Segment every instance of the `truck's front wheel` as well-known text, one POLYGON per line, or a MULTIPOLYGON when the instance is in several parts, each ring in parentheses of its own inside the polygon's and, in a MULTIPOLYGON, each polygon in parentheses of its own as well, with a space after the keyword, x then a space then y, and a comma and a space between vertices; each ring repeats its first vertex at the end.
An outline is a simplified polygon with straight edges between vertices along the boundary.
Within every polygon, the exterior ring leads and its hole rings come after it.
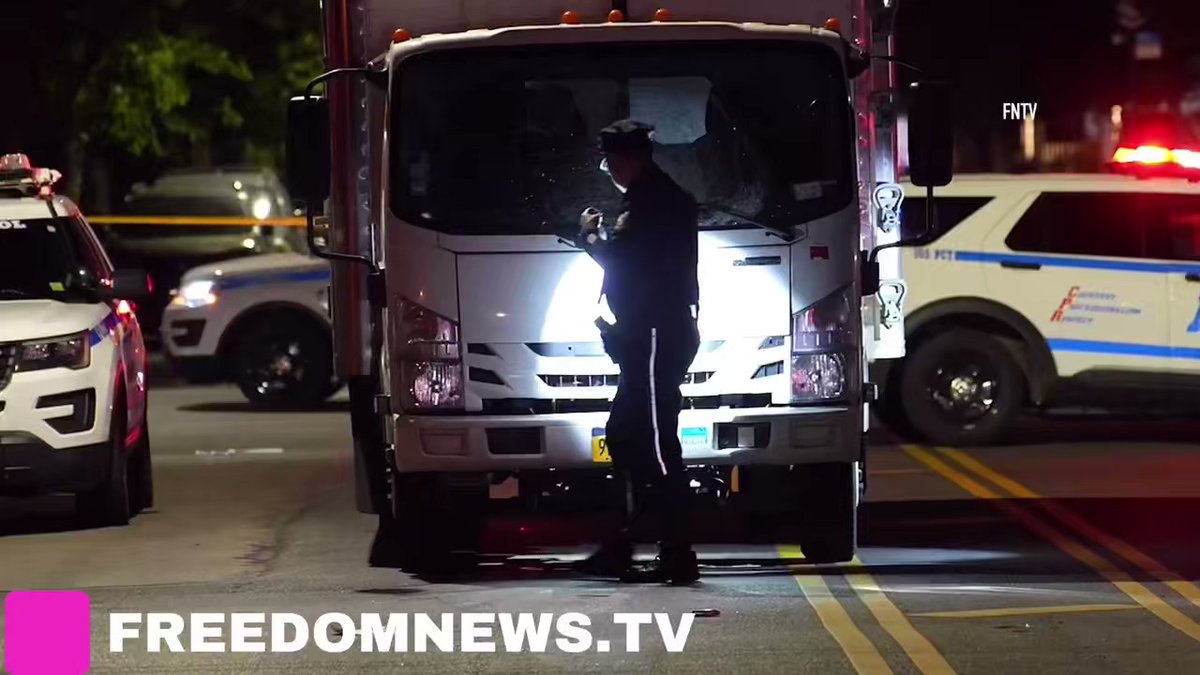
POLYGON ((393 474, 391 481, 391 498, 394 522, 390 536, 395 537, 402 570, 413 574, 426 575, 450 574, 474 563, 482 535, 488 497, 487 484, 452 485, 440 474, 393 474))
POLYGON ((849 562, 854 556, 857 538, 857 512, 859 489, 858 464, 851 462, 797 465, 793 469, 801 502, 801 519, 802 525, 800 546, 806 562, 817 564, 849 562))

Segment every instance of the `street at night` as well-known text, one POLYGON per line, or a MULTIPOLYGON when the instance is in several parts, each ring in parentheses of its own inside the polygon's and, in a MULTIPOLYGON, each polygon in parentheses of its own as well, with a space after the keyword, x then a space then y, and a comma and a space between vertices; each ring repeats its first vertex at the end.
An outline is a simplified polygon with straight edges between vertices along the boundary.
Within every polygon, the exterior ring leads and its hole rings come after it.
MULTIPOLYGON (((294 655, 110 654, 94 663, 95 672, 387 672, 401 665, 424 672, 631 672, 662 668, 663 672, 979 673, 1190 672, 1200 666, 1200 591, 1192 581, 1200 569, 1200 488, 1193 478, 1200 469, 1195 423, 1089 419, 1031 420, 1012 445, 965 450, 879 443, 873 451, 858 557, 852 564, 813 567, 789 542, 739 544, 737 527, 721 533, 729 541, 701 546, 702 583, 686 590, 578 578, 563 563, 583 554, 564 525, 501 514, 490 522, 485 563, 474 575, 439 582, 365 566, 375 518, 355 513, 343 401, 314 412, 250 412, 232 387, 159 388, 152 397, 152 423, 160 432, 154 464, 162 501, 126 528, 81 530, 52 498, 22 505, 3 520, 4 586, 86 590, 98 611, 349 613, 367 612, 559 612, 582 609, 596 618, 613 611, 682 612, 716 608, 720 616, 696 618, 685 654, 664 654, 658 636, 643 632, 642 653, 533 654, 322 654, 313 650, 294 655), (523 526, 538 531, 539 546, 530 550, 521 540, 523 526)), ((619 645, 624 636, 612 627, 595 635, 619 645)))

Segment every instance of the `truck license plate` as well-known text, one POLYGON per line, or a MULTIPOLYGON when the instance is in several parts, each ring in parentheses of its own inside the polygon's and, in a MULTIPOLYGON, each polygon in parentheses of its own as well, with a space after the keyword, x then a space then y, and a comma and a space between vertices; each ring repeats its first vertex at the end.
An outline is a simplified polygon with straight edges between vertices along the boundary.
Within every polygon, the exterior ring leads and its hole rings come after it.
MULTIPOLYGON (((710 447, 708 427, 689 427, 680 430, 681 445, 685 451, 689 449, 706 449, 710 447)), ((611 459, 606 442, 605 430, 601 428, 592 428, 592 454, 594 463, 601 464, 611 464, 611 459)))

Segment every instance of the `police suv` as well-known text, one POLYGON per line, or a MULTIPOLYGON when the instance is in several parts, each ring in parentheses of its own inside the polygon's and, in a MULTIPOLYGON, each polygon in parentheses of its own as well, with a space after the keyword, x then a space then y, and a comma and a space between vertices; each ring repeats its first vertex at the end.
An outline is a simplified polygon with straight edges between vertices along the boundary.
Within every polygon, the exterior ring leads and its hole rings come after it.
POLYGON ((119 525, 154 502, 147 417, 146 361, 143 340, 133 303, 149 294, 149 284, 144 271, 115 271, 83 215, 69 199, 51 193, 58 172, 33 168, 23 154, 0 157, 0 495, 75 492, 79 516, 96 524, 119 525))
MULTIPOLYGON (((1200 186, 1183 178, 1137 178, 1125 175, 1061 175, 960 176, 939 192, 934 208, 935 230, 928 246, 905 251, 907 356, 878 377, 883 380, 885 413, 929 441, 943 445, 991 442, 1027 407, 1096 405, 1107 409, 1136 401, 1140 407, 1186 405, 1200 385, 1200 186)), ((922 191, 907 185, 902 210, 905 230, 919 231, 925 221, 927 204, 922 191)))
POLYGON ((333 371, 331 324, 328 307, 329 263, 303 254, 283 253, 259 255, 196 267, 185 274, 165 312, 161 332, 174 369, 192 382, 232 379, 252 403, 267 406, 312 406, 332 396, 341 386, 333 371))

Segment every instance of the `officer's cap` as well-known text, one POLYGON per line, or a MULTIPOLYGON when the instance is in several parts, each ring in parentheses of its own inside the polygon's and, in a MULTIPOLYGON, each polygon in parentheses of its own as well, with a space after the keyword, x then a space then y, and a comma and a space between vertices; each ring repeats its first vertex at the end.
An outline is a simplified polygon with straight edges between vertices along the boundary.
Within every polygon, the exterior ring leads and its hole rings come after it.
POLYGON ((605 153, 638 153, 651 151, 652 145, 651 135, 654 130, 652 125, 634 120, 626 119, 615 122, 601 130, 599 136, 599 146, 601 151, 605 153))

